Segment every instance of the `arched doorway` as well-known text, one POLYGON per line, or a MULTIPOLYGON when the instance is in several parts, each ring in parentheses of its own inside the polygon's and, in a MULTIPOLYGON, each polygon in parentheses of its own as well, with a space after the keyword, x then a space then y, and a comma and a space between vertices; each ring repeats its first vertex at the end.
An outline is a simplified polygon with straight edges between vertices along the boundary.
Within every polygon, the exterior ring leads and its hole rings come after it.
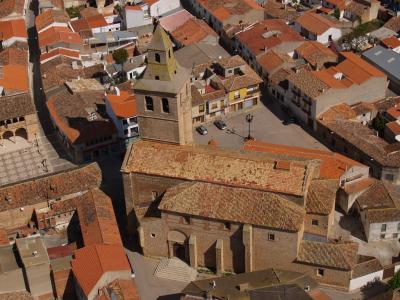
POLYGON ((179 231, 170 231, 168 234, 169 257, 176 257, 182 260, 183 261, 188 262, 188 253, 186 245, 187 245, 187 236, 183 233, 179 231))
POLYGON ((7 131, 3 133, 3 139, 7 139, 10 140, 14 142, 14 138, 13 140, 14 135, 12 131, 7 131))
POLYGON ((25 128, 18 128, 15 132, 15 136, 21 137, 27 140, 28 140, 28 136, 27 132, 25 128))

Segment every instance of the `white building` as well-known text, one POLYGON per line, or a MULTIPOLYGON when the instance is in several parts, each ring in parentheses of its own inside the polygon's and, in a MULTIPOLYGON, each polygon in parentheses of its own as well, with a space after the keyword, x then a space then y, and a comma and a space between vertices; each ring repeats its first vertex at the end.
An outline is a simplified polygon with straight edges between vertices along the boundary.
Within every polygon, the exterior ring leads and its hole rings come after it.
POLYGON ((118 88, 116 88, 116 94, 109 94, 105 96, 106 110, 108 115, 116 126, 118 137, 124 141, 122 142, 126 145, 134 139, 138 137, 139 131, 137 120, 137 112, 136 101, 135 96, 125 91, 120 92, 118 88))
POLYGON ((337 26, 334 22, 325 17, 315 13, 306 13, 301 16, 297 18, 294 24, 294 29, 308 40, 312 40, 320 42, 322 44, 328 44, 330 40, 335 41, 341 38, 342 34, 341 30, 337 26))
POLYGON ((125 24, 127 28, 133 28, 147 25, 152 24, 154 18, 163 16, 173 11, 181 8, 180 0, 160 0, 156 1, 144 0, 135 0, 134 2, 135 4, 131 6, 125 6, 125 15, 124 13, 125 24))

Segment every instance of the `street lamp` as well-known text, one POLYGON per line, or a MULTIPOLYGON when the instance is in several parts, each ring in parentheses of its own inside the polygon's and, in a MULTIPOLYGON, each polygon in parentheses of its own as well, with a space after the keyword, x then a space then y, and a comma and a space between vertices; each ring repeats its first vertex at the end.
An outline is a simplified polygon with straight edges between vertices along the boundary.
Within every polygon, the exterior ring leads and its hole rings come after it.
POLYGON ((251 140, 255 139, 251 136, 250 132, 251 134, 251 124, 253 120, 254 116, 250 114, 247 114, 245 119, 248 123, 248 137, 247 135, 246 140, 251 140))

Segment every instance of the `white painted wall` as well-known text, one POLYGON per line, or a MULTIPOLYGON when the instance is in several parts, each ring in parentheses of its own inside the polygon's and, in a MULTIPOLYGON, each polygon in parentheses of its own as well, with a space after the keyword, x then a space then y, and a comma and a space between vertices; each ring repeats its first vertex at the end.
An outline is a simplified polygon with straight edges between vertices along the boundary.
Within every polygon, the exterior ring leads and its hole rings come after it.
POLYGON ((368 241, 372 241, 383 240, 381 237, 381 234, 385 234, 385 240, 392 240, 400 238, 399 230, 398 229, 398 225, 400 222, 400 220, 399 220, 395 222, 375 223, 369 223, 369 220, 365 220, 363 223, 367 238, 368 241), (381 232, 382 224, 386 224, 386 231, 381 232), (398 236, 393 238, 393 234, 398 234, 398 236))
POLYGON ((373 282, 375 280, 382 280, 383 276, 383 270, 382 270, 372 273, 356 278, 350 280, 349 289, 349 291, 352 291, 356 289, 360 288, 364 286, 369 282, 373 282))
POLYGON ((333 41, 339 40, 342 35, 341 30, 337 28, 331 28, 325 32, 321 35, 318 35, 317 37, 317 41, 323 44, 328 44, 329 42, 329 37, 331 34, 333 41))
POLYGON ((121 119, 121 118, 117 117, 112 109, 110 102, 109 102, 107 97, 105 97, 106 103, 106 111, 109 117, 111 118, 117 129, 118 137, 121 138, 125 139, 136 136, 138 135, 135 132, 131 133, 131 129, 137 128, 138 131, 138 126, 137 119, 135 123, 132 119, 132 118, 136 118, 138 117, 136 116, 132 116, 126 119, 121 119), (125 130, 129 130, 127 134, 124 133, 125 130), (127 124, 123 124, 125 120, 127 124))
POLYGON ((10 46, 16 42, 23 42, 27 43, 27 38, 17 37, 12 37, 12 38, 2 41, 2 44, 4 48, 10 46))
POLYGON ((120 29, 120 24, 118 23, 114 24, 108 24, 110 25, 94 28, 92 28, 92 32, 93 34, 96 33, 108 32, 115 31, 119 31, 120 29))
POLYGON ((150 16, 152 17, 156 17, 161 16, 171 11, 181 7, 180 0, 160 0, 151 5, 150 8, 150 16))
POLYGON ((140 10, 132 10, 125 8, 125 23, 127 28, 133 28, 151 24, 153 22, 152 21, 151 17, 145 17, 144 11, 140 10))

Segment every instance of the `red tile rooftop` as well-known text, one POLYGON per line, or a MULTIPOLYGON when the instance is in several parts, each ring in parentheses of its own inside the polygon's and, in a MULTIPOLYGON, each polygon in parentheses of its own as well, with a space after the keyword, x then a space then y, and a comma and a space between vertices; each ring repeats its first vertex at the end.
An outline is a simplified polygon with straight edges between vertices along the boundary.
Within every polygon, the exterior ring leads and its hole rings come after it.
POLYGON ((268 19, 257 23, 245 30, 237 34, 236 38, 244 45, 256 56, 265 51, 281 44, 285 42, 300 42, 304 40, 298 33, 288 26, 284 20, 278 19, 268 19))

